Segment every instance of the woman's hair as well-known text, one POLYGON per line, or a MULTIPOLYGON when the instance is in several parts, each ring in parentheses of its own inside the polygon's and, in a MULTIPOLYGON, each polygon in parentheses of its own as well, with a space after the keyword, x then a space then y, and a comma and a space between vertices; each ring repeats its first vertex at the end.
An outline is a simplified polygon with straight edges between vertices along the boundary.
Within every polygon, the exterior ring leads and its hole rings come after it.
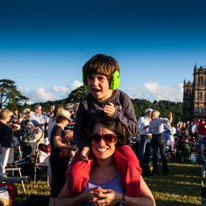
POLYGON ((0 114, 0 119, 5 120, 12 112, 11 111, 7 109, 3 109, 0 114))
POLYGON ((54 118, 56 118, 56 114, 62 110, 64 110, 64 109, 63 105, 59 104, 58 103, 55 107, 54 112, 54 118))
POLYGON ((118 63, 113 57, 102 54, 98 54, 94 56, 89 60, 87 61, 83 67, 84 82, 87 82, 87 78, 89 75, 96 74, 102 75, 106 76, 109 82, 111 82, 113 75, 114 71, 119 71, 120 73, 119 65, 118 63))
POLYGON ((61 123, 65 120, 66 120, 68 119, 62 116, 57 116, 56 119, 56 123, 61 123))
POLYGON ((158 110, 154 110, 151 115, 151 119, 153 120, 159 118, 160 112, 158 110))
POLYGON ((91 120, 87 129, 87 134, 89 138, 91 133, 92 134, 95 127, 98 123, 102 124, 103 125, 108 129, 110 130, 117 135, 117 140, 116 149, 118 149, 123 146, 129 143, 130 139, 130 134, 126 126, 120 121, 116 119, 114 119, 110 117, 104 113, 103 112, 98 114, 97 113, 96 117, 91 120))

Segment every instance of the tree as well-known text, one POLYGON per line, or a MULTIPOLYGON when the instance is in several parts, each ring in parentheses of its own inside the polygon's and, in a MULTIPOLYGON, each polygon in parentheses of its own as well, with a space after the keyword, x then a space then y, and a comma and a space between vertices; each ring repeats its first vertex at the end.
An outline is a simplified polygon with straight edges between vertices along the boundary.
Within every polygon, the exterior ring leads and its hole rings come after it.
POLYGON ((15 83, 13 80, 5 79, 1 79, 0 82, 0 108, 1 110, 4 106, 5 107, 9 106, 9 109, 13 109, 18 108, 21 101, 25 101, 29 99, 28 98, 22 95, 20 91, 17 90, 15 83))
POLYGON ((67 103, 73 103, 80 102, 82 98, 84 98, 89 92, 90 91, 83 86, 81 86, 71 92, 69 95, 69 96, 66 100, 67 103))

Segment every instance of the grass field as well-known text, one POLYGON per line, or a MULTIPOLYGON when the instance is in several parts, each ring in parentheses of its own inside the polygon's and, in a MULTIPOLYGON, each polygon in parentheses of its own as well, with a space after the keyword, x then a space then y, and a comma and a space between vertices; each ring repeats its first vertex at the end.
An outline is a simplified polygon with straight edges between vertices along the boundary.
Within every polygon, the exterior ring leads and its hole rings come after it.
MULTIPOLYGON (((169 167, 170 173, 169 175, 163 175, 159 167, 159 174, 148 177, 143 177, 149 186, 155 198, 157 206, 196 206, 201 205, 201 187, 200 166, 193 164, 186 164, 168 163, 169 167)), ((26 190, 29 195, 36 195, 29 198, 24 196, 21 184, 16 184, 18 191, 18 196, 16 199, 15 206, 28 205, 28 199, 36 198, 38 203, 35 205, 44 206, 40 202, 45 195, 48 200, 49 192, 50 188, 46 186, 46 182, 42 181, 36 183, 32 182, 26 185, 26 190), (37 199, 39 194, 39 200, 37 199)))

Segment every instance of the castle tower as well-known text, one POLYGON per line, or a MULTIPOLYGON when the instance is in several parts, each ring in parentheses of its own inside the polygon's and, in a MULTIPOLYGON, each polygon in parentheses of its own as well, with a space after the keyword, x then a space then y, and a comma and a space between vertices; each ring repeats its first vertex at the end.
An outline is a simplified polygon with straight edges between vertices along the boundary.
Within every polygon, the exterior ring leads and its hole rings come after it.
POLYGON ((193 74, 194 78, 193 83, 184 81, 184 87, 183 85, 184 90, 183 95, 183 121, 188 121, 186 120, 195 121, 198 119, 205 119, 206 117, 206 68, 203 68, 201 65, 199 69, 198 70, 195 64, 194 68, 194 72, 193 74))

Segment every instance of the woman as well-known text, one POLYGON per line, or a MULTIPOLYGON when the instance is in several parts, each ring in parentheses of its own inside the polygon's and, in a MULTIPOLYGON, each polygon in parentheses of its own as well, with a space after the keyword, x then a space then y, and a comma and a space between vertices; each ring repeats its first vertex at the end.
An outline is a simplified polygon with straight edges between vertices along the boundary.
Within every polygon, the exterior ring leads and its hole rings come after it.
POLYGON ((68 196, 69 191, 67 189, 66 183, 62 191, 57 199, 54 199, 52 203, 55 205, 98 205, 104 206, 105 205, 130 205, 128 206, 137 205, 135 206, 142 205, 140 206, 149 205, 156 205, 152 194, 142 177, 138 168, 128 175, 140 175, 140 186, 137 188, 134 187, 134 183, 129 185, 132 190, 140 190, 141 197, 132 197, 127 195, 125 188, 128 183, 122 177, 121 170, 127 170, 127 167, 122 168, 125 162, 127 162, 127 158, 120 157, 123 153, 119 154, 118 150, 129 141, 130 135, 126 127, 119 121, 112 118, 108 116, 103 113, 100 113, 92 121, 88 130, 88 133, 91 139, 91 146, 93 154, 95 158, 89 159, 94 161, 90 165, 92 166, 88 180, 82 182, 83 188, 82 186, 82 190, 76 197, 70 198, 68 196), (118 158, 122 158, 122 162, 120 164, 116 164, 118 158))
MULTIPOLYGON (((25 108, 22 112, 22 115, 23 119, 21 122, 21 128, 22 140, 22 144, 23 158, 24 158, 28 155, 33 154, 31 155, 35 155, 37 145, 36 138, 37 134, 41 131, 38 128, 34 126, 31 120, 30 111, 30 109, 29 108, 25 108)), ((34 158, 31 158, 31 164, 35 163, 34 162, 34 158)))
POLYGON ((0 173, 5 173, 5 168, 7 164, 9 156, 10 149, 12 144, 13 136, 13 132, 12 128, 8 125, 8 121, 9 122, 11 118, 13 113, 7 109, 3 109, 0 114, 0 173))
POLYGON ((61 110, 61 111, 57 113, 56 121, 56 125, 53 128, 51 132, 51 140, 50 144, 51 148, 50 160, 50 164, 52 172, 51 196, 51 197, 56 198, 64 185, 66 181, 65 173, 67 169, 69 160, 70 158, 71 150, 77 150, 76 146, 74 146, 70 145, 70 141, 66 134, 64 130, 64 127, 71 121, 69 112, 65 110, 61 110))
POLYGON ((63 105, 59 104, 55 106, 54 110, 53 115, 50 116, 48 124, 48 137, 50 142, 51 136, 51 132, 53 128, 56 124, 56 119, 55 121, 57 113, 62 110, 64 110, 64 109, 63 105))
POLYGON ((169 172, 167 165, 167 158, 165 152, 165 145, 164 128, 164 124, 171 124, 172 120, 172 114, 170 111, 170 116, 169 120, 166 118, 159 118, 160 112, 156 110, 155 109, 152 113, 152 120, 149 125, 149 130, 152 134, 152 139, 153 157, 153 172, 154 174, 158 174, 158 164, 157 166, 158 158, 158 148, 159 148, 162 161, 163 172, 164 174, 168 174, 169 172))

